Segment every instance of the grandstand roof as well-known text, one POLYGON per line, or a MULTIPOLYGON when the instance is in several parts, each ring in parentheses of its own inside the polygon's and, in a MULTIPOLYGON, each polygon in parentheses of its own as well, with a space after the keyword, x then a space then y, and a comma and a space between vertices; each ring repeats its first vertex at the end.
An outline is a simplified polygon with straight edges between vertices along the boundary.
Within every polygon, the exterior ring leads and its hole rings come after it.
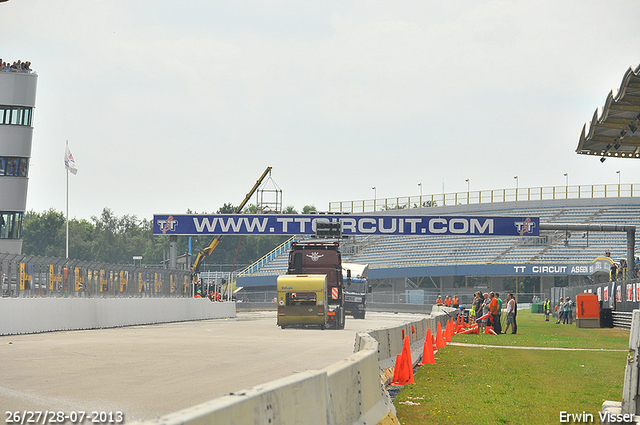
POLYGON ((614 89, 608 94, 605 105, 597 108, 591 121, 584 124, 576 150, 577 154, 595 155, 602 156, 602 163, 607 157, 640 158, 640 131, 636 131, 640 128, 640 64, 629 68, 625 73, 619 89, 614 89))

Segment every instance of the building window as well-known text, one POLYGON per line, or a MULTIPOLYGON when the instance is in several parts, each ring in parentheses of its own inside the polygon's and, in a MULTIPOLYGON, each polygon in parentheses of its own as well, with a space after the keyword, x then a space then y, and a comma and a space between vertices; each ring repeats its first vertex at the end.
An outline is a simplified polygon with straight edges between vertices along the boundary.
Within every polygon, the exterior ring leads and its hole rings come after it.
POLYGON ((10 106, 6 106, 0 105, 0 125, 14 125, 31 126, 32 116, 32 107, 10 106))
POLYGON ((28 158, 8 157, 0 157, 0 177, 5 176, 10 176, 27 177, 28 173, 28 158))
POLYGON ((0 212, 0 239, 22 239, 22 230, 23 212, 0 212))

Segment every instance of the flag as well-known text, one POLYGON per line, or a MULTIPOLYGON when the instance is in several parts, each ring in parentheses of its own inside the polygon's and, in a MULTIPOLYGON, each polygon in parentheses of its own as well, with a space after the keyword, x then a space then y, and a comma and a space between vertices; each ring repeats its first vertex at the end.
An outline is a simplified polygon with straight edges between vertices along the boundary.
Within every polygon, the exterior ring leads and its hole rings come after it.
POLYGON ((77 172, 75 161, 67 145, 66 147, 65 160, 65 168, 73 174, 75 175, 77 172))

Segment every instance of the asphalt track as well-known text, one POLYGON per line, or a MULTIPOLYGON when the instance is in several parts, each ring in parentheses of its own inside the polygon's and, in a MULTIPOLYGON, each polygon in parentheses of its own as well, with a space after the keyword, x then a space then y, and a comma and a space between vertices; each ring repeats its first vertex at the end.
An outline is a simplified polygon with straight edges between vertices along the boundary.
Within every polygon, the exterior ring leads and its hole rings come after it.
POLYGON ((239 313, 237 318, 82 331, 71 331, 0 337, 0 410, 6 422, 8 411, 124 412, 125 422, 151 419, 234 392, 303 371, 321 369, 352 354, 356 333, 391 326, 409 321, 414 315, 405 314, 369 313, 366 320, 347 318, 345 330, 291 329, 282 330, 276 326, 275 312, 239 313))

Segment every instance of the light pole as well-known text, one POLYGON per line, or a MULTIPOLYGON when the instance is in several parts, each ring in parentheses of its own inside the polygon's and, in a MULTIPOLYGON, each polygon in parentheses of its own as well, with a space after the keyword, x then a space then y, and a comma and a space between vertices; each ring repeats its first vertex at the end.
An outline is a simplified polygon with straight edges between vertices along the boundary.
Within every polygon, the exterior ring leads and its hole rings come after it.
POLYGON ((377 194, 377 190, 375 186, 371 188, 374 190, 374 203, 373 201, 374 208, 374 212, 376 209, 376 204, 377 194))
POLYGON ((516 176, 514 176, 515 181, 516 179, 516 192, 515 194, 516 202, 518 197, 519 182, 517 174, 516 176))
POLYGON ((618 176, 618 197, 620 197, 620 188, 621 178, 621 174, 620 170, 617 170, 616 172, 618 176))
POLYGON ((422 207, 422 183, 418 183, 419 188, 420 192, 419 203, 420 207, 422 207))
POLYGON ((564 173, 565 181, 565 188, 566 188, 565 192, 565 196, 568 200, 568 173, 564 173))
POLYGON ((467 204, 471 203, 470 202, 470 179, 466 178, 465 181, 467 184, 467 204))

